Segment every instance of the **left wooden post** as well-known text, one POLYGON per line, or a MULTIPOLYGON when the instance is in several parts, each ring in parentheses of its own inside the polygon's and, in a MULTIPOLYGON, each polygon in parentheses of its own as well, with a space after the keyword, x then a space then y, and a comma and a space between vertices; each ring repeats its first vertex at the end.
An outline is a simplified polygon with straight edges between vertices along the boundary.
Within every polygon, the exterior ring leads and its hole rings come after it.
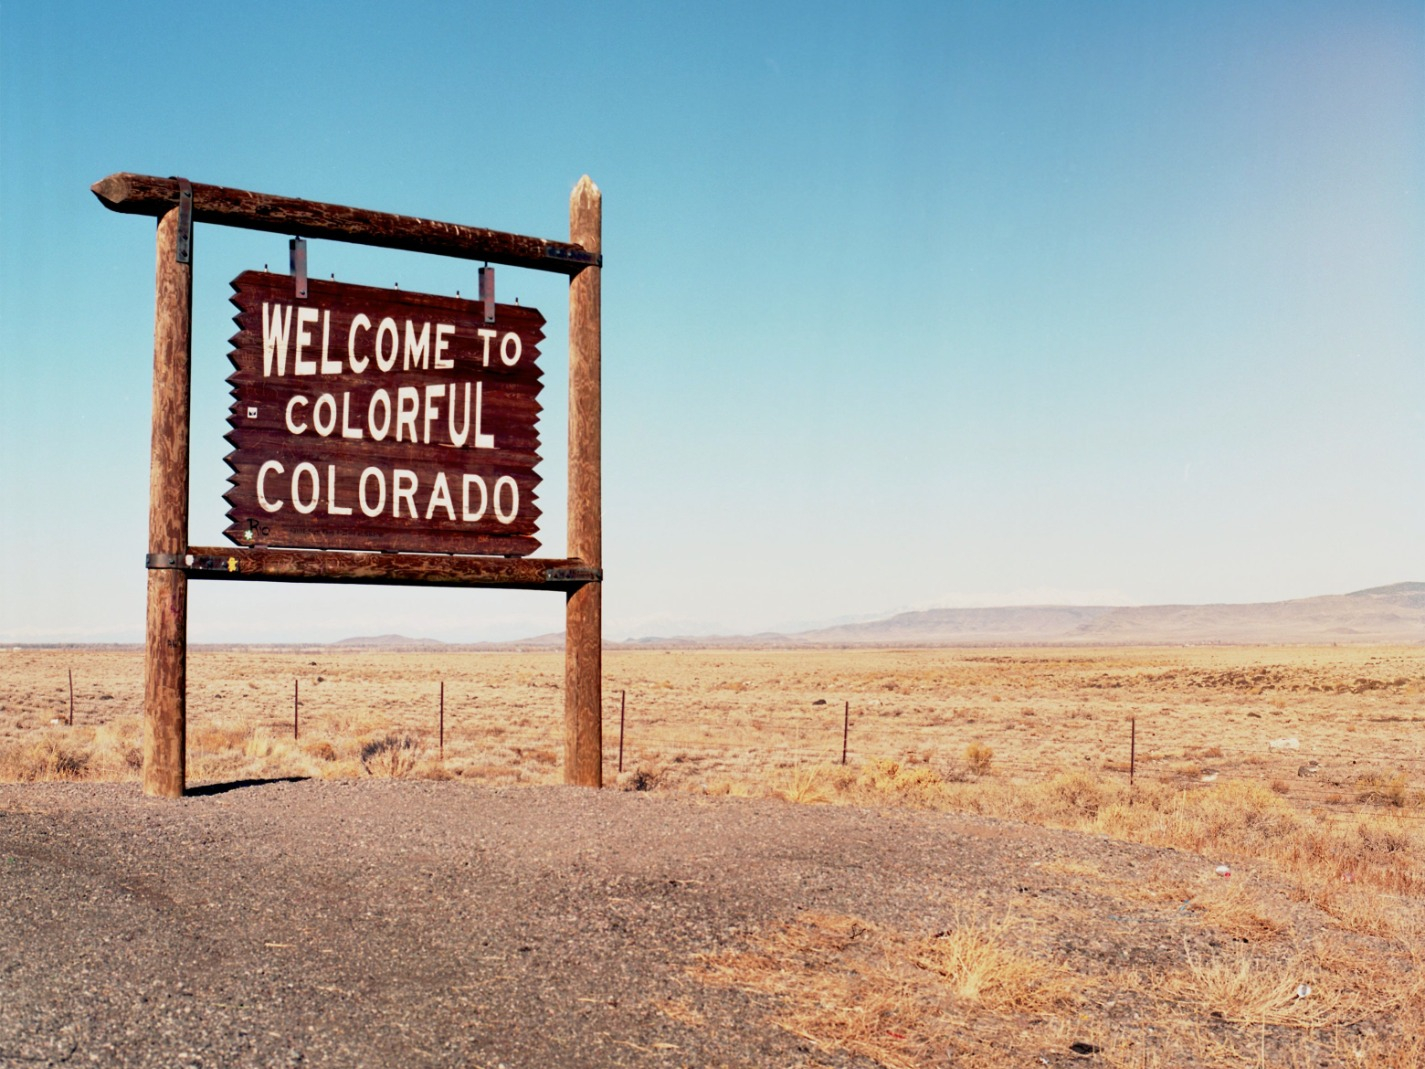
MULTIPOLYGON (((189 429, 192 297, 191 226, 184 238, 189 254, 179 261, 180 207, 176 206, 158 217, 156 249, 156 295, 149 523, 149 554, 157 559, 180 560, 187 551, 189 483, 189 429)), ((180 567, 150 567, 147 576, 146 644, 142 787, 145 794, 169 798, 181 798, 186 784, 186 646, 187 576, 180 567)))

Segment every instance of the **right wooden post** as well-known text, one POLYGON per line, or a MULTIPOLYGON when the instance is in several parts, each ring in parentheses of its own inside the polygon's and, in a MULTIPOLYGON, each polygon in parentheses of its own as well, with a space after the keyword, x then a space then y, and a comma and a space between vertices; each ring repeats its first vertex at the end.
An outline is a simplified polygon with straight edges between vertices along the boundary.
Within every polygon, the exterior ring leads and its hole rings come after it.
MULTIPOLYGON (((589 265, 570 279, 568 556, 596 568, 602 568, 600 363, 601 359, 601 268, 589 265)), ((602 787, 601 582, 587 582, 566 595, 565 719, 564 782, 570 785, 602 787)), ((601 192, 586 174, 573 189, 570 207, 570 241, 593 253, 601 253, 601 192)))

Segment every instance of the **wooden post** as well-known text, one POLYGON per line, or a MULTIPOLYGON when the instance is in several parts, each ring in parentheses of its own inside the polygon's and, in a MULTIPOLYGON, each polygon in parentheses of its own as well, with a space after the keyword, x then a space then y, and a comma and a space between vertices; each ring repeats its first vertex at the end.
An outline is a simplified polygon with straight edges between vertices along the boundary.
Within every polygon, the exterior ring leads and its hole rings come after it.
MULTIPOLYGON (((601 405, 600 394, 601 328, 601 268, 589 265, 570 279, 568 556, 595 568, 602 566, 601 491, 601 405)), ((601 582, 589 582, 568 594, 566 602, 565 728, 564 782, 571 785, 602 787, 601 616, 601 582)), ((570 240, 591 253, 601 253, 601 193, 587 175, 581 177, 570 198, 570 240)))
MULTIPOLYGON (((149 554, 183 556, 187 549, 188 527, 192 267, 190 256, 186 262, 178 262, 179 208, 175 206, 160 216, 157 225, 155 328, 149 527, 149 554)), ((180 568, 150 568, 147 579, 145 688, 142 787, 147 795, 176 798, 184 794, 186 771, 186 575, 180 568)))
POLYGON ((294 736, 294 741, 298 739, 299 729, 299 680, 294 678, 293 724, 294 736))
POLYGON ((68 671, 69 709, 67 726, 72 727, 74 722, 74 703, 73 680, 72 667, 68 671))
POLYGON ((845 766, 847 762, 847 750, 849 735, 849 700, 846 700, 844 707, 843 732, 843 746, 841 758, 841 765, 845 766))
POLYGON ((439 758, 443 763, 444 757, 444 722, 445 716, 444 685, 443 680, 440 683, 439 710, 439 724, 438 728, 439 744, 439 758))

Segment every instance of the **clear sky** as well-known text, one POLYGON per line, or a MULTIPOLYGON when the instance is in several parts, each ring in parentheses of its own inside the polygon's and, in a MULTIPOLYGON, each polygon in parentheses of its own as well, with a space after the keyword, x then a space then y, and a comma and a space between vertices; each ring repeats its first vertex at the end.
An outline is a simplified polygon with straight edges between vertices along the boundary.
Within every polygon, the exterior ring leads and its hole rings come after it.
MULTIPOLYGON (((596 4, 275 3, 102 5, 60 0, 0 6, 0 641, 133 641, 142 638, 153 310, 152 220, 104 211, 87 187, 121 169, 562 238, 570 189, 586 171, 604 192, 605 624, 609 637, 780 628, 938 605, 1050 602, 1145 603, 1278 600, 1425 578, 1425 5, 1403 2, 596 4)), ((528 636, 563 626, 558 594, 194 583, 189 603, 192 640, 302 641, 391 632, 457 641, 528 636)), ((201 225, 195 237, 192 544, 221 543, 231 279, 247 268, 286 268, 285 238, 201 225)), ((566 285, 560 277, 500 268, 500 290, 547 315, 542 552, 563 556, 566 285)), ((311 272, 347 281, 448 294, 475 290, 473 263, 312 241, 311 272)))

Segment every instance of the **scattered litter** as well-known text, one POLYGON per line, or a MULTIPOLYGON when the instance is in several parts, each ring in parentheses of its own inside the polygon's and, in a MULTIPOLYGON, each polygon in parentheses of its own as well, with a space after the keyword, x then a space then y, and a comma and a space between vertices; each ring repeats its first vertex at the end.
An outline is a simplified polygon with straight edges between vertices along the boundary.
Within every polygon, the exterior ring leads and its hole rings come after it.
POLYGON ((1273 749, 1299 749, 1300 743, 1298 737, 1285 737, 1269 741, 1269 747, 1273 749))
POLYGON ((1093 1044, 1080 1041, 1076 1041, 1070 1045, 1069 1050, 1076 1054, 1083 1055, 1088 1055, 1098 1053, 1101 1048, 1093 1044))
POLYGON ((1216 781, 1218 777, 1218 773, 1214 771, 1203 772, 1201 776, 1201 781, 1205 783, 1210 783, 1216 781))
POLYGON ((1230 878, 1232 872, 1229 866, 1225 864, 1219 864, 1213 871, 1220 877, 1224 879, 1230 878))
POLYGON ((1349 883, 1355 882, 1355 879, 1353 871, 1347 871, 1341 875, 1342 881, 1349 883))
POLYGON ((826 699, 820 698, 815 700, 810 704, 817 706, 826 705, 827 703, 826 699))
POLYGON ((1319 774, 1319 765, 1316 761, 1312 761, 1307 764, 1300 766, 1297 773, 1299 777, 1310 777, 1319 774))
POLYGON ((1307 997, 1311 994, 1312 990, 1311 985, 1303 983, 1297 986, 1296 993, 1298 999, 1303 999, 1307 997))

